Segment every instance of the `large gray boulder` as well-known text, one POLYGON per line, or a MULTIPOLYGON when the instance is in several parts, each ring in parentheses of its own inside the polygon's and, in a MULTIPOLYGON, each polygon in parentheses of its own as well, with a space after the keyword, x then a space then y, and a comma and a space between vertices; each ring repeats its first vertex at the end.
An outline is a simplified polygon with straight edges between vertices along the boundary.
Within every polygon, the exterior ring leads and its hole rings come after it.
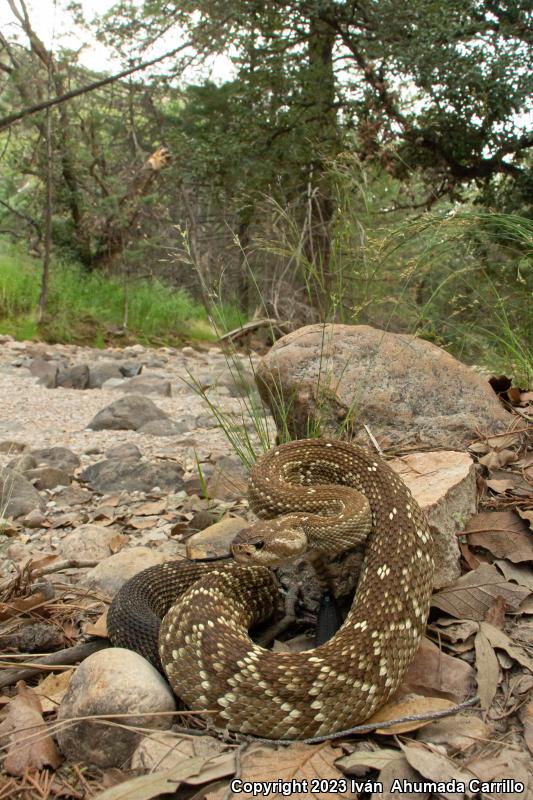
POLYGON ((280 404, 287 410, 287 426, 293 438, 305 438, 311 426, 319 421, 323 434, 335 433, 343 424, 356 439, 368 444, 368 438, 363 426, 367 425, 375 436, 382 436, 390 444, 420 443, 434 447, 463 448, 480 430, 490 435, 505 430, 511 421, 487 381, 442 349, 429 342, 411 335, 390 333, 364 325, 319 324, 303 327, 279 339, 261 362, 257 371, 257 382, 262 397, 269 405, 279 427, 283 425, 279 413, 280 404))
POLYGON ((88 425, 91 430, 116 429, 137 430, 147 423, 156 420, 168 419, 168 415, 162 410, 149 398, 138 395, 129 395, 115 401, 98 412, 88 425))

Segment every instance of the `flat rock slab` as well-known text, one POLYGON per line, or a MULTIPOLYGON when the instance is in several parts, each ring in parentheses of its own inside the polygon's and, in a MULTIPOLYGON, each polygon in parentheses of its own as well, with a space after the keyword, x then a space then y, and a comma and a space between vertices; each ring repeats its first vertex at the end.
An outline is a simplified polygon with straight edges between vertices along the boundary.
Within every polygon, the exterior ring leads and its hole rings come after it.
POLYGON ((477 510, 476 502, 477 492, 474 462, 468 454, 455 451, 436 451, 415 453, 387 462, 400 475, 427 516, 435 545, 435 565, 434 588, 439 589, 454 582, 461 574, 459 562, 460 552, 456 534, 465 527, 466 522, 477 510))
POLYGON ((463 448, 479 430, 490 435, 506 430, 511 418, 501 405, 487 381, 442 349, 429 342, 411 335, 390 333, 364 325, 356 326, 330 324, 305 326, 278 340, 259 365, 256 375, 261 396, 269 406, 280 431, 284 422, 278 417, 281 404, 287 409, 287 425, 292 438, 306 438, 310 423, 320 423, 323 434, 332 434, 343 424, 361 441, 368 441, 363 425, 369 426, 373 434, 393 444, 422 443, 437 446, 463 448))
POLYGON ((139 491, 148 492, 157 487, 165 491, 173 492, 182 490, 184 485, 182 477, 184 472, 181 466, 173 462, 155 462, 143 461, 134 457, 125 459, 117 458, 107 459, 96 463, 86 468, 79 476, 79 480, 86 482, 96 491, 104 494, 114 491, 139 491))
POLYGON ((95 430, 111 429, 120 430, 137 430, 147 423, 156 420, 167 420, 169 416, 150 399, 140 395, 131 395, 115 401, 100 411, 89 423, 88 428, 95 430))
POLYGON ((231 544, 236 535, 242 530, 251 524, 242 518, 230 517, 226 517, 218 522, 191 536, 187 540, 187 557, 193 559, 201 559, 220 556, 229 555, 231 551, 231 544))
POLYGON ((99 561, 113 555, 113 546, 120 538, 120 534, 115 528, 100 526, 93 524, 84 524, 71 531, 63 541, 61 545, 62 555, 68 559, 92 560, 99 561))
POLYGON ((126 548, 115 554, 104 559, 96 566, 88 571, 83 577, 83 581, 86 585, 97 588, 113 597, 124 583, 139 572, 151 566, 163 563, 168 559, 159 553, 147 547, 126 548))

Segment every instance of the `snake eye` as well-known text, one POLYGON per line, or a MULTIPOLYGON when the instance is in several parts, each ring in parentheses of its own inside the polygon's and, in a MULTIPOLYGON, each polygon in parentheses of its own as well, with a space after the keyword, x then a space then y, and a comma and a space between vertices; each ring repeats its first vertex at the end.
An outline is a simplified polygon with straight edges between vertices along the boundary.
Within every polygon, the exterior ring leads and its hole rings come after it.
POLYGON ((263 549, 265 544, 264 540, 260 540, 258 541, 253 543, 254 546, 256 550, 261 550, 263 549))

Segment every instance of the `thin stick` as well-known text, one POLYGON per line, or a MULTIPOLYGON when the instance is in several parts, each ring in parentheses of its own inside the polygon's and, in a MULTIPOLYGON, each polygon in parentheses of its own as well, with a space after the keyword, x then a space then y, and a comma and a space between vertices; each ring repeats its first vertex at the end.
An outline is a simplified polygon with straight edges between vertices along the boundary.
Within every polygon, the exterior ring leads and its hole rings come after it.
POLYGON ((15 683, 20 680, 25 680, 52 668, 59 669, 65 668, 83 660, 94 653, 109 646, 108 640, 94 640, 69 648, 58 651, 47 656, 38 658, 33 666, 20 669, 9 668, 4 670, 0 677, 0 689, 15 683))
POLYGON ((363 426, 371 442, 378 453, 382 457, 384 457, 384 453, 379 444, 372 433, 368 425, 364 424, 363 426))
POLYGON ((354 734, 368 733, 379 729, 388 728, 407 722, 428 721, 441 718, 455 714, 465 709, 476 705, 479 701, 479 697, 475 696, 469 700, 450 708, 428 713, 426 714, 405 716, 397 719, 365 724, 328 735, 297 740, 274 740, 257 737, 250 737, 250 741, 260 741, 273 744, 292 744, 296 742, 307 744, 313 744, 341 738, 354 734))

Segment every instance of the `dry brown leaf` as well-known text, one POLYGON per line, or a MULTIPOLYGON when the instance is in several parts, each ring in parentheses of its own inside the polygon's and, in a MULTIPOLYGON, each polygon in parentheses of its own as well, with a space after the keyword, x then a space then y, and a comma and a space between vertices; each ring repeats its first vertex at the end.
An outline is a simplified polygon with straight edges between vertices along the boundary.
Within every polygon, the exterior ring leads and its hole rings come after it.
POLYGON ((522 586, 524 586, 533 592, 533 569, 527 564, 521 564, 517 565, 505 560, 498 560, 495 563, 507 580, 511 580, 522 586))
POLYGON ((30 557, 25 564, 27 564, 30 575, 31 575, 46 567, 55 562, 58 558, 58 554, 49 553, 39 558, 30 557))
POLYGON ((22 776, 27 770, 31 771, 43 769, 47 765, 55 770, 61 762, 61 758, 52 738, 48 733, 48 729, 43 720, 41 704, 39 698, 23 681, 18 681, 17 686, 18 695, 13 698, 8 707, 8 714, 0 726, 0 734, 7 736, 9 740, 8 751, 4 761, 4 769, 8 774, 22 776))
MULTIPOLYGON (((373 723, 398 719, 402 717, 429 714, 446 709, 453 708, 456 704, 452 701, 443 698, 412 695, 405 698, 389 702, 368 719, 366 723, 373 723)), ((410 722, 400 722, 396 725, 376 730, 376 733, 387 735, 399 734, 418 729, 430 724, 432 720, 414 720, 410 722)))
POLYGON ((128 521, 128 525, 138 530, 150 529, 156 526, 159 521, 159 517, 131 517, 128 521))
POLYGON ((196 785, 206 783, 233 775, 235 771, 235 750, 229 750, 228 745, 211 736, 186 737, 166 731, 158 731, 144 737, 132 756, 131 768, 146 771, 153 771, 174 768, 185 759, 199 757, 209 759, 199 775, 187 779, 187 784, 196 785))
POLYGON ((84 625, 83 629, 85 634, 102 638, 108 638, 107 621, 107 610, 93 623, 88 623, 84 625))
POLYGON ((395 697, 410 694, 416 694, 435 697, 442 697, 457 703, 464 701, 470 694, 474 679, 474 671, 471 666, 464 661, 450 656, 444 653, 432 642, 424 637, 417 653, 407 671, 395 697))
POLYGON ((474 744, 487 740, 490 736, 490 728, 485 722, 469 713, 461 713, 437 720, 417 733, 417 740, 443 746, 448 753, 452 752, 455 756, 459 751, 463 752, 471 748, 474 744))
POLYGON ((37 607, 50 600, 50 597, 41 592, 37 592, 27 597, 14 600, 7 603, 0 603, 0 620, 3 621, 17 616, 22 612, 26 612, 37 607))
POLYGON ((122 502, 130 503, 129 497, 125 494, 121 492, 113 495, 105 496, 101 504, 98 508, 109 506, 115 508, 122 502))
POLYGON ((485 620, 496 627, 503 629, 505 621, 506 604, 504 598, 500 596, 497 596, 485 616, 485 620))
POLYGON ((490 479, 486 481, 486 485, 492 491, 497 494, 504 494, 509 491, 510 493, 521 484, 518 480, 514 480, 510 478, 506 478, 504 479, 490 479))
POLYGON ((94 510, 92 516, 92 520, 110 519, 114 520, 115 514, 115 508, 110 505, 98 505, 94 510))
POLYGON ((511 510, 502 512, 484 512, 476 515, 468 521, 464 533, 468 535, 468 542, 470 546, 478 546, 490 551, 494 555, 499 558, 506 558, 515 563, 524 561, 533 560, 533 537, 527 523, 511 510))
POLYGON ((527 598, 521 603, 519 609, 520 613, 525 614, 533 614, 533 594, 529 594, 527 598))
MULTIPOLYGON (((530 530, 533 530, 533 510, 529 510, 517 509, 517 512, 522 519, 529 525, 530 530)), ((532 474, 532 480, 533 478, 533 472, 532 474)))
MULTIPOLYGON (((296 743, 287 748, 275 750, 271 747, 254 743, 241 754, 241 780, 246 781, 307 781, 307 791, 293 791, 290 796, 292 800, 311 800, 311 798, 355 798, 357 794, 349 790, 351 781, 348 781, 348 791, 332 793, 330 783, 330 791, 322 791, 320 781, 347 780, 333 763, 342 755, 342 750, 327 743, 312 746, 296 743), (319 781, 316 791, 312 788, 319 781)), ((277 800, 283 797, 283 793, 273 792, 268 795, 269 800, 277 800)), ((235 793, 230 796, 237 798, 239 794, 235 793)))
POLYGON ((500 669, 496 655, 484 631, 480 628, 475 639, 476 665, 478 692, 482 709, 486 712, 490 707, 496 693, 500 676, 500 669))
POLYGON ((129 540, 128 537, 120 533, 118 533, 109 541, 108 545, 112 553, 114 554, 120 551, 126 545, 129 540))
POLYGON ((49 526, 53 529, 69 526, 73 526, 75 527, 81 523, 80 518, 77 512, 71 512, 58 515, 51 520, 47 521, 49 526))
POLYGON ((141 776, 120 783, 111 787, 98 795, 98 800, 150 800, 165 794, 175 793, 181 784, 192 777, 200 774, 209 759, 195 758, 182 760, 179 764, 172 769, 141 776))
POLYGON ((426 800, 429 796, 430 792, 411 792, 403 790, 399 793, 396 787, 399 785, 403 787, 407 782, 412 783, 416 781, 420 781, 420 777, 419 773, 412 769, 404 755, 398 754, 397 758, 388 762, 383 768, 378 777, 378 781, 383 785, 383 792, 375 793, 372 795, 380 800, 398 800, 400 797, 404 800, 426 800), (394 791, 391 790, 395 787, 394 791))
POLYGON ((439 618, 431 628, 438 626, 439 636, 448 641, 453 643, 466 641, 478 631, 479 627, 476 621, 470 620, 456 620, 452 618, 439 618))
MULTIPOLYGON (((487 782, 492 781, 503 781, 510 778, 521 782, 528 787, 528 754, 508 749, 502 749, 499 753, 469 761, 469 769, 479 780, 487 782)), ((524 792, 509 792, 501 791, 489 793, 482 792, 481 796, 489 798, 498 798, 498 800, 525 800, 527 793, 527 787, 524 792)))
POLYGON ((58 673, 51 673, 33 689, 34 693, 39 697, 41 704, 43 713, 56 711, 67 689, 74 672, 74 668, 58 673))
POLYGON ((529 594, 528 590, 504 579, 501 574, 493 565, 482 564, 476 569, 458 579, 453 585, 446 587, 432 596, 432 605, 459 619, 483 620, 494 599, 499 596, 503 597, 511 610, 516 610, 529 594))
POLYGON ((491 450, 480 459, 480 463, 487 467, 490 470, 502 467, 517 460, 517 455, 514 451, 506 449, 500 450, 491 450))
POLYGON ((167 506, 167 502, 166 499, 164 499, 151 502, 147 502, 135 508, 135 514, 141 516, 159 515, 165 513, 167 506))
MULTIPOLYGON (((456 784, 462 784, 467 788, 473 775, 467 771, 459 768, 445 756, 421 745, 413 744, 404 745, 400 743, 402 749, 410 766, 421 774, 427 780, 446 783, 452 781, 456 784)), ((451 800, 464 800, 464 791, 439 791, 438 794, 451 800)))
POLYGON ((495 449, 501 449, 509 447, 519 443, 520 439, 520 435, 517 433, 507 433, 505 434, 496 434, 496 435, 487 437, 486 441, 489 447, 495 449))
POLYGON ((524 739, 531 754, 533 755, 533 701, 532 701, 520 709, 520 718, 524 727, 524 739))
POLYGON ((484 632, 492 647, 502 649, 507 653, 509 657, 516 661, 531 672, 533 672, 533 659, 526 653, 524 649, 514 644, 512 640, 502 631, 486 622, 481 622, 480 629, 484 632))
POLYGON ((460 551, 463 558, 471 570, 475 569, 479 566, 482 561, 479 556, 473 553, 468 546, 467 542, 460 541, 459 544, 460 551))
POLYGON ((392 760, 398 759, 401 755, 397 749, 387 748, 382 748, 374 750, 358 750, 337 760, 335 764, 344 773, 348 775, 361 775, 363 771, 361 767, 370 769, 381 770, 392 760))

